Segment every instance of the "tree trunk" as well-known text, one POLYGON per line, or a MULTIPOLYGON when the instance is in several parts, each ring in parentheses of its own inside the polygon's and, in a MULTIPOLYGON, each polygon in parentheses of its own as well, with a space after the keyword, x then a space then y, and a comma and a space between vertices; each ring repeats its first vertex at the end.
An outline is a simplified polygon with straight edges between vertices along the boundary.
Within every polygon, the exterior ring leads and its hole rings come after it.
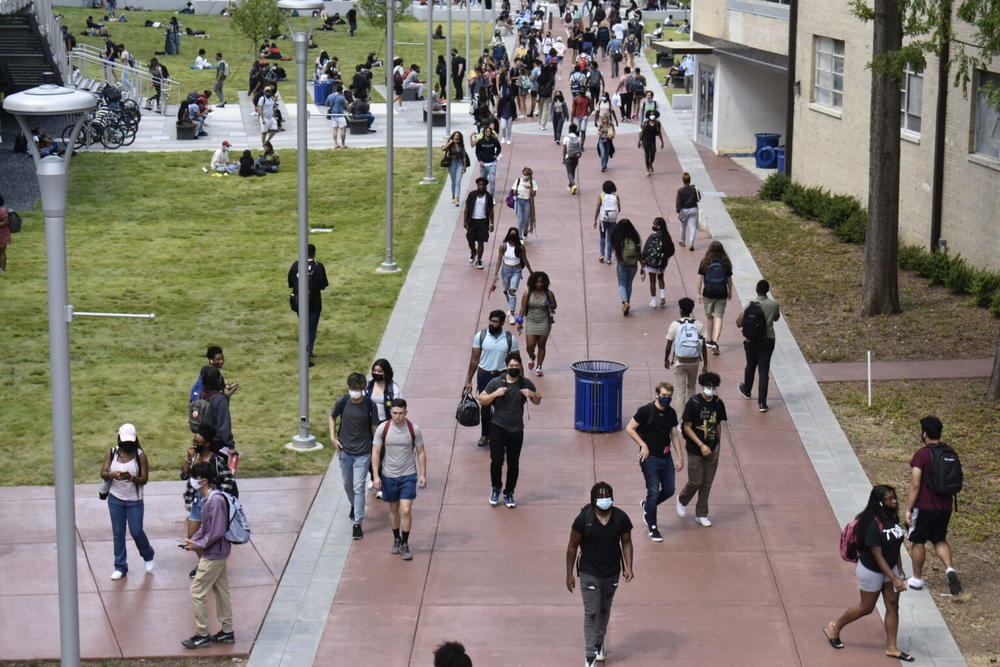
MULTIPOLYGON (((900 312, 897 275, 900 150, 900 114, 901 96, 900 83, 896 76, 873 69, 871 91, 868 220, 865 246, 862 315, 867 316, 900 312)), ((875 0, 873 60, 886 53, 900 49, 902 45, 902 24, 898 0, 875 0)))
POLYGON ((992 372, 986 396, 987 399, 996 401, 1000 399, 1000 337, 997 338, 997 349, 995 354, 992 372))

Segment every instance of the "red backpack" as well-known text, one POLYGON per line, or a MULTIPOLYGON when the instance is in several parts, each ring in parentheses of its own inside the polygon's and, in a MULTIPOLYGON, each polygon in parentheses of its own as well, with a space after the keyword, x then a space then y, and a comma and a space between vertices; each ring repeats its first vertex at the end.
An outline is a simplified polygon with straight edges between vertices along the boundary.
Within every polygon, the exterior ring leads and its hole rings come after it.
MULTIPOLYGON (((859 519, 854 519, 846 525, 842 531, 840 539, 840 555, 843 560, 849 562, 857 562, 864 548, 864 536, 857 536, 856 530, 859 523, 859 519)), ((883 526, 882 522, 877 517, 873 517, 881 529, 883 526)))
MULTIPOLYGON (((404 418, 411 437, 412 446, 415 448, 415 431, 412 423, 408 418, 404 418)), ((387 419, 384 424, 381 436, 384 448, 385 445, 385 440, 391 423, 391 419, 387 419)))

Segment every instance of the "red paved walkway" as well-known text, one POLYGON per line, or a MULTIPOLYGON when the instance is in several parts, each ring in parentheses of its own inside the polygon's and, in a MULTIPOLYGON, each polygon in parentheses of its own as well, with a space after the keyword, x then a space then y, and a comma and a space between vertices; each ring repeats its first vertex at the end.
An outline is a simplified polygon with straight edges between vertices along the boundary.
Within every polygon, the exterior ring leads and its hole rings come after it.
MULTIPOLYGON (((570 525, 596 480, 607 480, 635 524, 635 581, 622 584, 614 605, 608 640, 609 665, 758 665, 883 664, 883 634, 876 618, 865 619, 843 633, 848 650, 833 652, 821 634, 821 627, 858 598, 852 569, 837 556, 839 528, 773 381, 770 413, 762 415, 735 390, 744 363, 734 327, 724 332, 721 356, 711 360, 723 379, 721 393, 729 413, 708 530, 675 515, 672 499, 661 506, 662 545, 647 540, 637 506, 645 492, 634 446, 624 433, 589 435, 573 430, 573 377, 568 364, 581 359, 617 359, 630 365, 625 377, 625 415, 650 399, 655 382, 672 377, 662 367, 664 334, 681 295, 693 295, 699 253, 680 249, 667 274, 668 310, 649 310, 647 284, 635 280, 633 317, 621 317, 613 267, 597 263, 597 233, 591 228, 596 195, 604 177, 614 179, 624 200, 624 211, 645 237, 653 215, 664 214, 674 231, 673 201, 680 170, 670 148, 659 153, 655 178, 646 178, 634 134, 620 134, 611 170, 602 176, 592 138, 581 164, 581 194, 571 197, 552 137, 517 133, 529 120, 515 125, 515 145, 505 149, 496 195, 499 201, 523 165, 531 165, 539 182, 538 237, 528 243, 531 266, 549 273, 560 306, 548 348, 545 377, 535 380, 545 400, 529 410, 515 510, 489 507, 488 452, 475 446, 479 430, 457 427, 454 416, 474 332, 484 326, 485 312, 505 306, 498 293, 485 300, 493 262, 485 272, 470 268, 461 227, 456 230, 405 387, 412 418, 424 428, 430 468, 429 485, 416 500, 411 563, 389 554, 391 539, 385 506, 375 501, 368 514, 365 539, 353 545, 318 654, 318 665, 428 665, 434 645, 455 638, 465 643, 476 665, 574 665, 583 662, 581 600, 564 589, 564 556, 570 525)), ((755 189, 748 175, 727 168, 718 188, 732 194, 755 189)), ((501 205, 498 235, 514 222, 512 212, 501 205)), ((732 161, 713 159, 713 168, 732 161)), ((726 319, 736 318, 736 303, 726 319)))
MULTIPOLYGON (((989 377, 993 362, 992 358, 977 359, 872 362, 872 380, 927 379, 968 378, 989 377)), ((810 364, 810 368, 818 382, 863 381, 867 379, 867 362, 846 362, 844 363, 820 363, 810 364)))

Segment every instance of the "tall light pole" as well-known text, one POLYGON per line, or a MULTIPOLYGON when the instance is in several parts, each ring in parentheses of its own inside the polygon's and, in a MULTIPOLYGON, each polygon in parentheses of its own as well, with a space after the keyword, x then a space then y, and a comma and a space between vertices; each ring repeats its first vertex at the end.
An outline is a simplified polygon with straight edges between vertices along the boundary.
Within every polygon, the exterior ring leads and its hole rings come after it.
POLYGON ((69 336, 69 325, 72 315, 68 300, 65 218, 67 203, 69 164, 85 113, 95 107, 96 99, 88 93, 48 83, 7 97, 2 104, 5 110, 15 116, 24 136, 31 136, 27 117, 80 114, 63 157, 52 155, 42 158, 34 141, 27 142, 35 164, 44 215, 46 253, 51 387, 51 417, 53 433, 53 459, 55 486, 60 653, 62 667, 77 667, 80 663, 79 618, 77 579, 75 507, 69 336))
POLYGON ((437 180, 433 174, 433 104, 434 100, 433 87, 434 60, 433 47, 433 9, 435 0, 429 0, 427 6, 428 10, 427 17, 427 29, 426 62, 427 74, 425 78, 426 82, 425 101, 426 129, 426 174, 420 182, 421 185, 436 184, 437 180))
MULTIPOLYGON (((285 447, 298 451, 313 451, 323 447, 311 432, 309 417, 309 295, 308 252, 308 195, 307 172, 308 165, 307 144, 307 132, 308 112, 306 100, 307 72, 306 64, 309 39, 317 19, 313 13, 324 9, 323 0, 279 0, 278 7, 285 15, 286 22, 294 44, 297 80, 297 151, 298 277, 297 291, 298 297, 298 328, 299 414, 297 431, 285 447), (290 17, 295 10, 301 15, 306 12, 313 17, 307 32, 295 31, 290 17)), ((319 105, 324 101, 316 100, 319 105)))
MULTIPOLYGON (((466 4, 466 21, 465 58, 466 62, 465 67, 465 72, 463 72, 463 77, 467 85, 469 80, 468 69, 472 67, 471 50, 471 0, 465 0, 466 4)), ((471 89, 468 93, 471 99, 471 89)))
POLYGON ((442 92, 447 101, 446 114, 446 133, 449 138, 451 135, 451 108, 453 100, 451 95, 452 87, 451 75, 453 63, 452 48, 452 8, 453 0, 445 0, 447 3, 447 34, 446 49, 447 71, 445 77, 445 88, 442 92))
POLYGON ((386 189, 385 196, 386 218, 386 245, 385 258, 376 271, 380 273, 395 273, 401 271, 394 259, 393 234, 393 226, 394 134, 394 126, 393 122, 394 114, 392 98, 394 89, 394 51, 395 43, 394 39, 395 5, 393 0, 386 0, 387 18, 387 37, 389 65, 385 69, 386 74, 387 108, 386 126, 387 136, 386 159, 386 189))

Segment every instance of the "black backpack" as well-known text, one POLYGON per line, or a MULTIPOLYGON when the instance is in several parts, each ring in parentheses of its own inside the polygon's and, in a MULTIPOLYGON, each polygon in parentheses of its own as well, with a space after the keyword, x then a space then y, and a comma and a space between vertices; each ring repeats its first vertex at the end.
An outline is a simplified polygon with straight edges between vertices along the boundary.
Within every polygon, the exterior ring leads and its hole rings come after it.
POLYGON ((953 496, 962 490, 964 477, 961 463, 956 451, 946 444, 940 443, 931 446, 931 465, 930 476, 928 480, 928 487, 935 494, 941 496, 953 496))
POLYGON ((221 392, 214 392, 207 394, 203 392, 197 398, 189 403, 188 414, 188 419, 189 427, 192 433, 197 433, 201 425, 207 422, 207 418, 210 412, 210 403, 209 399, 213 396, 221 392))
POLYGON ((746 308, 743 314, 742 326, 741 327, 744 338, 750 341, 757 341, 762 340, 766 336, 767 328, 766 317, 758 301, 751 301, 746 308))
POLYGON ((725 298, 728 296, 727 291, 727 278, 725 269, 720 261, 713 261, 707 268, 704 279, 703 295, 710 298, 725 298))

